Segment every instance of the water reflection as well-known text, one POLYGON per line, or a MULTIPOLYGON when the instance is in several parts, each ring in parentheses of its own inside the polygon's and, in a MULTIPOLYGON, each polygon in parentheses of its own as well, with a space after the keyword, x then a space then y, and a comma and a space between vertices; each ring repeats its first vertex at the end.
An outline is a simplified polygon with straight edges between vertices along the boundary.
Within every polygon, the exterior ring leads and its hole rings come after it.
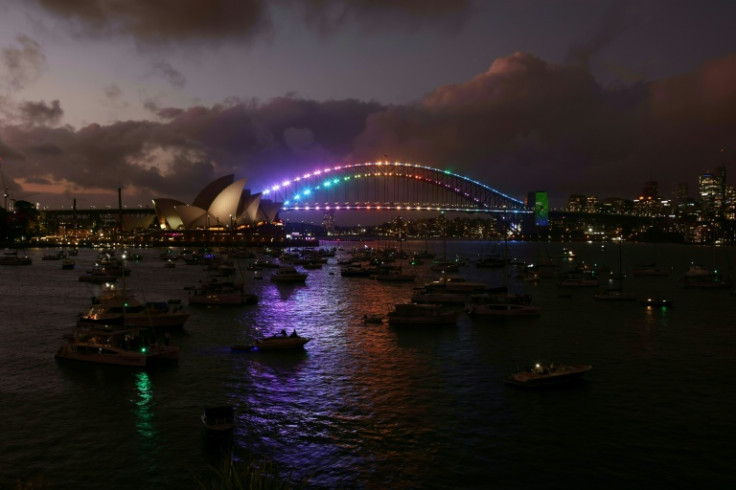
POLYGON ((155 457, 159 451, 158 434, 154 422, 154 387, 149 375, 146 371, 141 371, 134 374, 135 392, 135 397, 131 400, 133 405, 133 410, 135 417, 135 429, 138 434, 141 448, 139 452, 142 459, 143 466, 152 475, 156 473, 158 469, 156 462, 159 459, 155 457))

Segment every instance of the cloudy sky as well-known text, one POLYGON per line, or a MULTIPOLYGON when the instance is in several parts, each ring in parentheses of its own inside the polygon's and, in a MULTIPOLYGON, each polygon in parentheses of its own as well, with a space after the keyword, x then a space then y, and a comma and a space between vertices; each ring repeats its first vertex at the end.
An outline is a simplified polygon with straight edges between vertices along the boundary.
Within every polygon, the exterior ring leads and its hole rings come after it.
POLYGON ((697 175, 726 162, 731 183, 736 183, 736 2, 729 0, 165 0, 0 0, 0 167, 11 198, 29 200, 50 208, 69 207, 75 197, 80 207, 116 205, 116 187, 123 185, 126 205, 149 205, 152 197, 168 197, 190 201, 203 185, 230 172, 247 179, 252 192, 319 167, 383 157, 454 170, 521 199, 530 190, 548 190, 553 204, 563 204, 571 192, 634 198, 647 180, 659 180, 661 193, 669 196, 676 182, 687 182, 695 196, 697 175))

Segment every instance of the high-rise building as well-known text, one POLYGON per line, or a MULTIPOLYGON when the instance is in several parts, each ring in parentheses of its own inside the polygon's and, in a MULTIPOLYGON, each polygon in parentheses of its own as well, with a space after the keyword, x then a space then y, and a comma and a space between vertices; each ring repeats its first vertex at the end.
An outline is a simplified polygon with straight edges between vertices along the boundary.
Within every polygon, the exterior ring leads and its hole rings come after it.
POLYGON ((699 193, 702 208, 705 215, 714 216, 719 216, 721 212, 722 206, 725 198, 726 178, 726 167, 718 167, 715 172, 707 172, 700 175, 698 179, 699 193))

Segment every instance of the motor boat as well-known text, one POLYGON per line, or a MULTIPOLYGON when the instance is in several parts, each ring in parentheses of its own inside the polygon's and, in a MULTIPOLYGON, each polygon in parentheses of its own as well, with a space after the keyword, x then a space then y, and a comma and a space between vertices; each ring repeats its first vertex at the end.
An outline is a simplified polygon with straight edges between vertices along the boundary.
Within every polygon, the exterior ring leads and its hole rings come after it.
POLYGON ((157 339, 151 330, 107 325, 89 325, 87 326, 77 326, 72 334, 64 336, 64 342, 55 355, 57 359, 71 360, 94 363, 146 368, 158 363, 177 362, 179 355, 179 348, 170 344, 167 336, 162 344, 157 339))
POLYGON ((295 330, 289 336, 284 329, 280 334, 259 338, 255 342, 254 347, 258 350, 262 351, 281 350, 289 350, 300 349, 311 340, 310 338, 302 337, 297 334, 295 330))
POLYGON ((458 311, 435 304, 399 303, 394 305, 394 309, 388 313, 388 323, 393 326, 433 326, 456 325, 459 315, 458 311))
POLYGON ((515 373, 504 380, 508 384, 523 387, 536 388, 573 382, 578 380, 586 373, 592 370, 592 366, 587 364, 577 365, 571 365, 548 363, 537 363, 532 367, 522 372, 515 373))

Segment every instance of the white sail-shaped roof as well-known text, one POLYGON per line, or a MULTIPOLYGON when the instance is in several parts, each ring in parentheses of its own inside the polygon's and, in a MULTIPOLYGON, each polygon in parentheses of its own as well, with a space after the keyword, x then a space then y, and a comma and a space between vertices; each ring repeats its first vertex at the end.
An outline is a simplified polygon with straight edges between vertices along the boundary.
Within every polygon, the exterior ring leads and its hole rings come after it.
POLYGON ((153 204, 159 224, 160 225, 168 227, 170 229, 177 229, 183 225, 183 223, 179 215, 176 210, 176 206, 183 205, 185 204, 175 199, 160 198, 153 200, 153 204))
POLYGON ((241 212, 238 218, 238 224, 242 224, 251 225, 257 221, 257 215, 262 194, 260 194, 243 196, 242 200, 241 212))
POLYGON ((215 219, 219 224, 230 227, 237 218, 238 205, 245 186, 246 179, 239 179, 228 186, 220 192, 209 207, 208 210, 209 215, 215 219))
POLYGON ((190 229, 199 226, 206 226, 206 221, 207 211, 196 206, 183 204, 175 207, 175 210, 181 218, 185 228, 190 229), (198 224, 202 222, 202 218, 204 218, 204 224, 198 224))
POLYGON ((192 205, 199 207, 203 209, 208 209, 223 190, 233 183, 234 179, 234 175, 230 174, 220 178, 212 182, 199 192, 192 203, 192 205))
POLYGON ((259 217, 259 221, 263 221, 268 223, 272 223, 276 218, 280 209, 281 209, 282 203, 280 202, 274 202, 270 200, 261 200, 259 208, 259 214, 263 213, 263 218, 259 217))

